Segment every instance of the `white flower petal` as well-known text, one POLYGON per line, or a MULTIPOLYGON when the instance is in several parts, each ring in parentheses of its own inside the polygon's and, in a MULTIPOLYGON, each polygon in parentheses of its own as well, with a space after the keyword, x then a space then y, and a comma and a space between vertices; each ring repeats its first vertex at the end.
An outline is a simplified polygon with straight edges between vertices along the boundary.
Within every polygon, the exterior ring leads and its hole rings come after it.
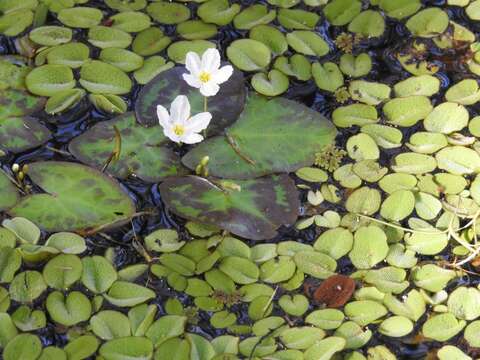
POLYGON ((190 105, 187 97, 183 95, 180 95, 175 98, 171 105, 170 112, 170 121, 173 123, 181 123, 183 124, 186 120, 190 118, 190 105))
POLYGON ((220 66, 221 60, 220 54, 218 50, 213 48, 210 48, 205 51, 202 56, 201 65, 201 70, 203 71, 211 74, 218 70, 220 66))
POLYGON ((195 88, 200 88, 202 84, 202 83, 197 76, 196 78, 194 75, 188 74, 183 74, 183 78, 187 83, 189 85, 195 88))
POLYGON ((205 84, 204 82, 200 88, 200 91, 202 95, 207 97, 216 95, 217 94, 219 90, 219 86, 215 83, 211 81, 206 83, 205 84))
POLYGON ((218 84, 221 84, 227 81, 232 75, 234 70, 232 66, 228 65, 221 68, 212 74, 212 81, 218 84))
POLYGON ((168 127, 170 123, 170 116, 166 108, 161 105, 157 105, 157 116, 159 120, 159 124, 164 128, 168 127))
POLYGON ((201 62, 200 58, 197 53, 193 52, 188 52, 186 56, 185 65, 186 65, 186 69, 194 76, 198 77, 199 74, 201 70, 201 62))
POLYGON ((181 137, 181 141, 186 144, 192 144, 201 142, 204 139, 202 135, 195 133, 187 133, 181 137))
POLYGON ((186 124, 187 133, 188 132, 193 132, 197 133, 207 128, 212 118, 212 117, 211 113, 207 112, 203 112, 198 114, 197 114, 190 118, 186 124))

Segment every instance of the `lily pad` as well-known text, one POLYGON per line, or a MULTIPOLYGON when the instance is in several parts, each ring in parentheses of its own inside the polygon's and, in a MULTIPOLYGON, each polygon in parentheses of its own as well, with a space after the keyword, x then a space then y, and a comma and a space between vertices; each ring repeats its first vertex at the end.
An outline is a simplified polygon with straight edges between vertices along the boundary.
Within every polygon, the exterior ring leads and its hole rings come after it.
POLYGON ((466 324, 466 320, 457 320, 453 314, 447 312, 447 313, 435 315, 429 318, 424 324, 422 328, 423 335, 428 338, 438 341, 446 341, 454 336, 460 332, 464 328, 466 324))
POLYGON ((148 56, 153 55, 163 50, 170 44, 172 40, 167 36, 164 33, 161 29, 154 27, 150 27, 137 34, 132 44, 132 50, 137 54, 141 56, 148 56))
POLYGON ((339 26, 345 25, 351 22, 361 11, 362 6, 361 1, 357 0, 331 0, 325 7, 323 11, 326 18, 332 25, 339 26))
POLYGON ((270 10, 266 5, 260 4, 256 4, 246 8, 236 15, 233 21, 235 28, 242 30, 248 30, 258 25, 264 25, 269 23, 275 19, 276 15, 276 10, 270 10))
MULTIPOLYGON (((0 170, 0 211, 3 211, 14 206, 17 202, 19 198, 18 190, 3 171, 4 170, 0 170)), ((1 140, 1 135, 0 138, 1 140)))
POLYGON ((148 339, 144 337, 122 337, 124 338, 114 339, 107 342, 102 345, 99 350, 100 355, 106 360, 133 359, 151 359, 154 351, 152 342, 148 339))
POLYGON ((61 91, 71 89, 75 86, 75 80, 71 69, 64 65, 52 65, 44 65, 36 68, 29 73, 26 78, 26 86, 31 93, 42 96, 51 96, 61 91))
POLYGON ((74 28, 89 28, 99 24, 103 17, 101 10, 95 8, 89 7, 85 7, 77 6, 79 7, 74 7, 60 10, 58 14, 58 19, 65 25, 74 28))
POLYGON ((276 98, 269 100, 259 96, 250 95, 244 111, 235 124, 226 130, 226 137, 222 136, 213 138, 202 143, 185 155, 182 162, 193 170, 204 156, 209 155, 208 167, 211 175, 220 177, 244 179, 279 172, 292 172, 302 167, 311 165, 314 161, 315 154, 332 142, 336 132, 335 128, 320 114, 299 103, 282 98, 276 98), (302 147, 297 146, 301 141, 302 147))
POLYGON ((97 47, 102 49, 113 48, 124 48, 128 47, 132 43, 132 39, 131 35, 124 31, 116 28, 104 26, 94 26, 89 29, 88 36, 88 42, 97 47))
POLYGON ((284 175, 254 180, 237 181, 233 183, 225 181, 217 181, 211 182, 205 179, 192 176, 167 180, 159 186, 163 199, 173 212, 186 218, 221 227, 228 230, 237 235, 255 240, 260 240, 275 237, 278 226, 293 224, 297 218, 298 200, 297 193, 291 180, 284 175), (263 201, 268 202, 269 212, 263 211, 263 201), (228 184, 233 185, 229 189, 228 184))
POLYGON ((239 39, 232 42, 226 51, 228 59, 239 69, 245 71, 253 71, 260 70, 268 66, 271 60, 271 49, 261 42, 251 39, 239 39))
POLYGON ((406 26, 414 36, 427 37, 433 37, 442 33, 446 30, 449 23, 449 18, 447 13, 441 9, 437 7, 429 7, 419 12, 413 16, 407 21, 406 26))
POLYGON ((53 46, 61 44, 70 42, 72 38, 72 30, 68 28, 57 26, 43 26, 36 28, 29 33, 29 38, 36 43, 40 45, 47 46, 53 46))
POLYGON ((128 76, 120 69, 114 66, 98 60, 94 60, 83 65, 81 69, 79 82, 80 82, 82 86, 90 92, 96 94, 112 94, 119 95, 128 93, 132 86, 132 82, 128 76))
MULTIPOLYGON (((0 120, 0 149, 16 153, 37 147, 50 139, 51 135, 50 131, 37 120, 31 117, 25 116, 23 117, 2 117, 0 120)), ((22 103, 16 102, 20 105, 22 103)))
MULTIPOLYGON (((198 90, 191 87, 183 80, 182 75, 186 70, 181 67, 177 67, 166 71, 162 72, 143 88, 138 97, 136 104, 136 115, 140 123, 147 126, 152 126, 158 124, 156 105, 162 105, 168 108, 173 100, 179 95, 182 94, 187 96, 192 109, 192 115, 203 111, 203 97, 198 90)), ((212 115, 212 120, 207 130, 207 134, 211 135, 219 133, 227 126, 233 123, 238 117, 243 109, 245 98, 245 91, 242 72, 235 71, 232 76, 222 87, 221 91, 215 96, 208 98, 208 110, 212 115)))
POLYGON ((115 138, 116 134, 115 129, 119 132, 121 139, 121 150, 118 159, 109 164, 107 171, 119 178, 126 178, 130 176, 138 177, 145 181, 154 182, 160 181, 166 177, 183 173, 178 156, 172 150, 161 146, 167 141, 159 125, 147 129, 137 124, 134 113, 127 113, 112 120, 99 123, 72 141, 69 145, 69 149, 75 157, 84 163, 99 169, 103 168, 108 161, 114 151, 116 142, 115 138))
POLYGON ((23 198, 16 206, 9 210, 13 216, 25 216, 46 230, 51 231, 56 231, 88 229, 109 225, 126 220, 134 213, 135 209, 133 204, 129 197, 123 192, 115 181, 95 170, 84 166, 72 163, 47 161, 30 164, 29 177, 47 193, 41 194, 33 194, 23 198))
POLYGON ((72 326, 89 319, 92 311, 91 304, 88 298, 83 293, 76 291, 74 291, 65 296, 60 291, 55 291, 48 296, 46 302, 46 307, 51 318, 56 322, 65 326, 72 326))
POLYGON ((353 247, 349 254, 350 259, 356 268, 361 269, 369 269, 385 259, 388 253, 388 247, 386 235, 381 228, 374 226, 368 226, 366 227, 362 227, 357 230, 354 235, 353 247))
POLYGON ((291 47, 297 52, 306 55, 316 56, 321 57, 329 53, 329 46, 327 42, 319 35, 312 31, 300 30, 296 30, 286 35, 287 41, 290 47, 291 47))
POLYGON ((160 1, 149 4, 146 9, 148 14, 156 21, 162 24, 170 25, 173 24, 177 24, 185 21, 190 18, 190 11, 188 7, 182 4, 174 3, 167 1, 160 1))
POLYGON ((385 30, 385 21, 383 17, 380 12, 375 11, 371 10, 366 10, 357 15, 350 23, 348 27, 349 31, 360 35, 366 38, 375 37, 380 37, 385 30))

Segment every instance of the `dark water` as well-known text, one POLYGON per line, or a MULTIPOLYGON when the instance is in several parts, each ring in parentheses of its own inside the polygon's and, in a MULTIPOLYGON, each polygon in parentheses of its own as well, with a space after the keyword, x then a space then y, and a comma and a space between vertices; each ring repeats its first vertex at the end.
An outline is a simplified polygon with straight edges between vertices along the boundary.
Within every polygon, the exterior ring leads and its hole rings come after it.
MULTIPOLYGON (((149 211, 153 214, 136 217, 128 225, 107 234, 99 234, 87 238, 89 254, 103 254, 106 248, 113 247, 115 251, 115 262, 118 268, 143 261, 141 256, 132 245, 132 240, 142 237, 158 228, 173 228, 178 230, 185 239, 190 238, 183 226, 185 222, 169 212, 164 206, 156 184, 148 184, 138 180, 121 181, 122 186, 136 203, 138 211, 149 211)), ((98 122, 111 119, 111 115, 102 113, 94 109, 87 99, 83 99, 74 109, 57 116, 40 115, 40 120, 51 129, 53 136, 50 142, 34 150, 15 155, 11 154, 1 160, 0 165, 8 173, 13 163, 24 164, 41 160, 77 161, 72 157, 52 150, 68 151, 68 143, 75 137, 81 134, 98 122)), ((402 23, 388 19, 387 30, 382 38, 363 41, 355 49, 354 54, 368 51, 374 62, 372 71, 364 79, 392 84, 412 75, 405 72, 395 58, 395 54, 407 52, 412 41, 402 23)), ((292 80, 289 90, 282 96, 299 101, 329 117, 334 109, 339 105, 334 96, 319 91, 313 80, 302 82, 292 80)), ((430 349, 439 347, 438 343, 416 343, 410 338, 394 339, 381 336, 375 332, 375 326, 371 326, 374 336, 367 346, 384 344, 397 354, 399 359, 423 359, 430 349)), ((445 53, 435 47, 432 41, 427 41, 430 50, 428 56, 442 68, 437 75, 442 81, 442 90, 432 101, 434 105, 441 101, 444 92, 450 84, 466 76, 460 60, 453 66, 441 61, 445 53)), ((155 289, 159 295, 157 302, 162 313, 162 305, 167 297, 178 297, 186 307, 193 306, 192 299, 185 295, 171 290, 165 282, 152 277, 148 279, 144 277, 140 282, 149 281, 149 286, 155 289)), ((314 228, 298 231, 292 228, 280 229, 280 235, 271 242, 294 239, 306 243, 312 243, 319 234, 319 230, 314 228)), ((38 332, 45 345, 65 346, 66 338, 62 330, 49 321, 48 326, 38 332)), ((219 44, 219 48, 224 49, 234 40, 247 36, 247 31, 238 31, 230 25, 223 28, 213 40, 219 44)), ((223 334, 223 330, 214 329, 209 323, 209 314, 200 310, 198 326, 192 325, 189 331, 213 337, 223 334)), ((333 28, 323 20, 316 30, 335 49, 334 39, 346 29, 339 27, 333 28)), ((461 8, 448 11, 452 20, 478 32, 480 26, 471 24, 461 8)), ((0 37, 0 54, 15 54, 16 50, 12 39, 0 37)), ((239 323, 249 323, 246 304, 234 305, 231 310, 237 314, 239 323)), ((394 155, 407 149, 399 148, 382 152, 381 164, 387 166, 394 155)), ((337 144, 342 147, 350 135, 357 133, 358 129, 343 129, 337 139, 337 144)), ((338 267, 341 273, 348 274, 354 270, 348 260, 341 259, 338 267)), ((456 287, 459 283, 475 285, 480 282, 476 275, 459 279, 452 287, 456 287)), ((337 61, 343 53, 333 50, 322 61, 337 61)), ((139 88, 135 88, 126 99, 131 111, 139 88)), ((107 13, 111 11, 100 1, 92 1, 87 5, 99 7, 107 13)), ((234 2, 248 5, 267 2, 263 1, 244 0, 234 2)), ((75 37, 78 41, 86 38, 86 31, 76 31, 75 37)), ((426 5, 443 6, 445 1, 423 1, 426 5)), ((404 139, 419 128, 414 126, 405 130, 404 139)), ((327 206, 341 213, 345 211, 341 204, 327 206)), ((458 340, 458 346, 466 351, 470 350, 458 339, 453 339, 453 344, 458 340)), ((175 36, 173 27, 166 27, 167 35, 175 36)), ((47 24, 59 23, 53 18, 48 18, 47 24)), ((35 305, 41 305, 45 298, 36 300, 35 305)), ((451 51, 450 56, 458 60, 457 53, 451 51)), ((475 116, 478 109, 473 108, 471 116, 475 116)), ((301 324, 301 319, 291 319, 295 323, 301 324)), ((192 8, 198 5, 189 3, 192 8)), ((275 308, 273 315, 279 311, 275 308)), ((282 296, 280 291, 276 297, 282 296)), ((303 200, 307 194, 302 194, 303 200)))

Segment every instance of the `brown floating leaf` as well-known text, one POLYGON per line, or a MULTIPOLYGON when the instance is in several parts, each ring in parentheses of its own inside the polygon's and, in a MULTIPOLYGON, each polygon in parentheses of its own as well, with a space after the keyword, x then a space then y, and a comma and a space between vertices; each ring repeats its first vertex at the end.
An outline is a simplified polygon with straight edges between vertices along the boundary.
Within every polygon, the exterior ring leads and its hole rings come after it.
POLYGON ((318 288, 314 291, 313 296, 314 301, 318 304, 322 304, 330 308, 339 308, 346 304, 352 296, 355 289, 355 281, 347 276, 337 274, 330 277, 323 281, 318 288))

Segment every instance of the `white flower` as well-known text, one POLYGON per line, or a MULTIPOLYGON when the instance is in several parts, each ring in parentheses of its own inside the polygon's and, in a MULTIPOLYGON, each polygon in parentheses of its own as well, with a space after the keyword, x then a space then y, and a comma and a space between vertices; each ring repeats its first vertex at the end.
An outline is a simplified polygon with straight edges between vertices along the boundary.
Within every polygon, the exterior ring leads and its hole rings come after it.
POLYGON ((177 143, 193 144, 200 142, 205 138, 198 133, 205 129, 206 129, 210 122, 212 115, 208 112, 202 112, 191 117, 190 114, 191 108, 187 97, 183 95, 178 95, 170 106, 170 115, 166 108, 160 105, 157 106, 157 115, 159 119, 159 122, 163 129, 165 136, 177 143))
POLYGON ((219 90, 219 85, 227 81, 233 73, 233 67, 229 65, 220 68, 221 60, 219 50, 210 48, 204 52, 201 59, 195 52, 188 52, 186 56, 186 69, 191 73, 182 75, 184 79, 191 87, 199 88, 202 95, 207 97, 216 95, 219 90))

